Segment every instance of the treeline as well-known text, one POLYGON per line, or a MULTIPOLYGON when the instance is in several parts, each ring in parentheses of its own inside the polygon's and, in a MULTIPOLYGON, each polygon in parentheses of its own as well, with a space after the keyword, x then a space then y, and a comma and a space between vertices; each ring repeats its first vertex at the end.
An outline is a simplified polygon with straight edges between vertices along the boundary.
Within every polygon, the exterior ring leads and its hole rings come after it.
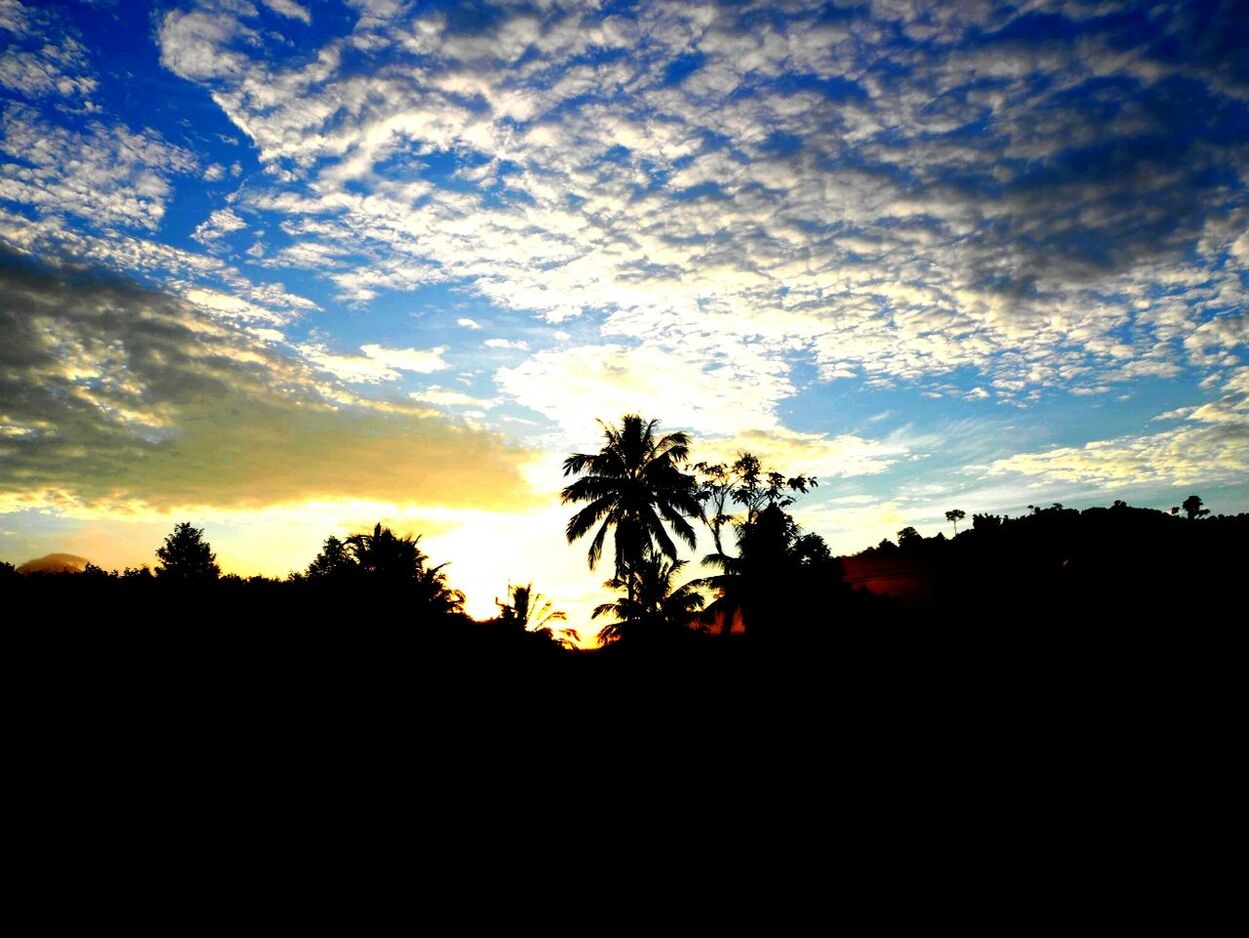
POLYGON ((849 581, 904 600, 908 618, 1008 625, 1024 621, 1085 628, 1153 625, 1163 618, 1189 624, 1241 615, 1236 587, 1249 537, 1249 514, 1210 516, 1198 496, 1190 496, 1183 510, 1164 511, 1130 506, 1123 502, 1080 510, 1057 505, 1029 507, 1029 514, 1013 517, 974 513, 971 526, 949 539, 942 533, 924 539, 912 528, 903 528, 896 538, 843 560, 849 581))
POLYGON ((579 651, 588 626, 597 629, 606 660, 634 654, 711 657, 764 652, 795 653, 932 626, 952 636, 956 627, 1023 632, 1036 627, 1090 632, 1167 621, 1215 620, 1231 604, 1249 531, 1249 515, 1211 517, 1195 494, 1169 512, 1115 505, 1078 511, 1057 504, 1014 518, 950 509, 951 536, 922 537, 913 527, 854 556, 834 557, 821 536, 800 529, 791 507, 818 484, 814 477, 777 472, 746 452, 730 464, 693 463, 685 433, 658 434, 656 422, 627 414, 619 426, 604 424, 604 446, 596 453, 574 454, 565 461, 564 503, 577 506, 566 527, 568 542, 588 542, 587 561, 593 569, 610 556, 608 587, 616 597, 595 609, 592 623, 573 623, 531 584, 511 585, 491 618, 480 622, 465 614, 465 596, 449 584, 446 563, 433 563, 414 536, 400 536, 378 523, 371 531, 328 537, 307 567, 281 580, 223 574, 201 530, 181 522, 156 550, 156 568, 20 575, 10 564, 0 564, 0 593, 9 621, 24 627, 127 629, 173 633, 188 628, 237 630, 240 646, 313 634, 360 637, 400 635, 416 649, 481 656, 559 658, 579 651), (697 545, 699 524, 713 549, 700 560, 710 575, 691 578, 679 547, 697 545))

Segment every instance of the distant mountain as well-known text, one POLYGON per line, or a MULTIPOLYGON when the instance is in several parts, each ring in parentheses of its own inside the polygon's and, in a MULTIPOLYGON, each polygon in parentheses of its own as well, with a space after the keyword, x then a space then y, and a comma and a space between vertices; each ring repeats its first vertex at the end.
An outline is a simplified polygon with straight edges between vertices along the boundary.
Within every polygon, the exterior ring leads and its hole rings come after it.
POLYGON ((41 557, 30 560, 18 567, 16 572, 20 574, 37 573, 79 573, 84 571, 89 562, 86 558, 66 553, 52 553, 41 557))

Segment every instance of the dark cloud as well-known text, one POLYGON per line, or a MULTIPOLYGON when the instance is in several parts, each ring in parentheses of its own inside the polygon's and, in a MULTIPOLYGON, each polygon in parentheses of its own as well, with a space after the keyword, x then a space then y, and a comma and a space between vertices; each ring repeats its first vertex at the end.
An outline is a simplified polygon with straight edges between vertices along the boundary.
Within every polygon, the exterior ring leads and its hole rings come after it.
POLYGON ((0 270, 0 462, 0 496, 44 493, 53 505, 117 506, 136 501, 164 509, 181 505, 256 506, 315 498, 355 498, 434 505, 488 507, 521 505, 528 495, 519 467, 525 453, 503 445, 499 438, 400 406, 343 404, 302 365, 234 327, 209 320, 185 301, 114 278, 58 273, 6 262, 0 270))

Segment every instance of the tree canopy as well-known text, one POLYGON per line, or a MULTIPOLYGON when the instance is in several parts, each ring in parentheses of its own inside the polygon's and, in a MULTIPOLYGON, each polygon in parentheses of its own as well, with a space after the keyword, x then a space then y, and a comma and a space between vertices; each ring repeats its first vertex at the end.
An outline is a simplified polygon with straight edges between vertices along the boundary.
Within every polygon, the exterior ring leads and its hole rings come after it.
POLYGON ((609 532, 613 534, 615 578, 625 584, 631 601, 636 583, 633 573, 650 557, 662 554, 675 562, 678 550, 670 532, 692 549, 696 544, 696 535, 688 519, 703 517, 694 476, 682 470, 689 453, 689 438, 681 431, 657 436, 657 421, 630 414, 623 418, 619 427, 601 422, 606 442, 597 453, 575 453, 564 461, 564 476, 581 476, 561 491, 563 504, 586 504, 569 519, 565 533, 570 544, 594 530, 587 556, 591 570, 598 564, 609 532))
POLYGON ((217 579, 221 572, 210 546, 203 538, 203 530, 195 528, 187 521, 176 525, 172 533, 166 537, 163 545, 155 551, 160 563, 156 569, 156 576, 169 580, 192 581, 209 581, 217 579))

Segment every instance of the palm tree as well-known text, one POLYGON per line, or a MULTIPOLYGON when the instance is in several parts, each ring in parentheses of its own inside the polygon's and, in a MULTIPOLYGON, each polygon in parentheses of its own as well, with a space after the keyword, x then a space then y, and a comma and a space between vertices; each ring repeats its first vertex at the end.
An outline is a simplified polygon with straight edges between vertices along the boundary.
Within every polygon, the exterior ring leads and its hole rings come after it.
POLYGON ((494 600, 500 609, 500 619, 502 623, 515 626, 524 631, 540 631, 545 628, 549 632, 550 622, 567 619, 565 613, 554 609, 551 601, 539 593, 535 593, 531 583, 524 586, 508 586, 508 597, 510 602, 504 603, 494 600))
POLYGON ((444 571, 447 564, 427 566, 428 556, 418 547, 420 538, 407 535, 400 537, 378 523, 371 534, 353 534, 343 542, 358 571, 370 582, 381 588, 401 588, 409 594, 411 607, 422 616, 445 617, 462 612, 465 598, 462 592, 449 588, 444 571))
POLYGON ((662 556, 650 556, 642 561, 631 576, 633 583, 627 584, 617 579, 610 580, 604 585, 614 589, 631 586, 626 595, 613 602, 601 604, 592 612, 592 619, 611 614, 618 620, 605 626, 598 634, 603 643, 618 638, 641 622, 656 628, 668 627, 679 628, 688 626, 696 613, 703 608, 704 598, 698 591, 698 581, 692 581, 674 589, 674 580, 688 562, 681 560, 667 563, 662 556))
POLYGON ((399 537, 378 522, 372 534, 353 534, 345 540, 346 547, 362 573, 383 581, 394 582, 409 582, 418 579, 423 572, 428 558, 419 548, 419 537, 415 538, 409 535, 399 537))
POLYGON ((542 636, 567 649, 577 648, 581 637, 575 628, 555 628, 552 623, 566 620, 566 613, 553 608, 554 603, 539 593, 534 592, 531 583, 525 586, 508 586, 508 597, 510 601, 506 603, 495 600, 500 609, 499 622, 506 630, 524 632, 542 636))
POLYGON ((701 518, 701 504, 696 496, 695 479, 679 469, 688 460, 688 435, 678 432, 656 437, 657 420, 645 421, 638 415, 625 415, 619 428, 602 422, 606 443, 597 454, 574 454, 564 461, 564 475, 582 476, 562 490, 562 503, 588 503, 567 522, 566 535, 570 544, 597 527, 588 551, 589 566, 593 570, 601 556, 608 532, 614 529, 615 579, 625 584, 632 604, 636 581, 633 575, 647 557, 660 553, 675 562, 678 551, 664 523, 692 549, 696 543, 696 535, 686 517, 701 518))

